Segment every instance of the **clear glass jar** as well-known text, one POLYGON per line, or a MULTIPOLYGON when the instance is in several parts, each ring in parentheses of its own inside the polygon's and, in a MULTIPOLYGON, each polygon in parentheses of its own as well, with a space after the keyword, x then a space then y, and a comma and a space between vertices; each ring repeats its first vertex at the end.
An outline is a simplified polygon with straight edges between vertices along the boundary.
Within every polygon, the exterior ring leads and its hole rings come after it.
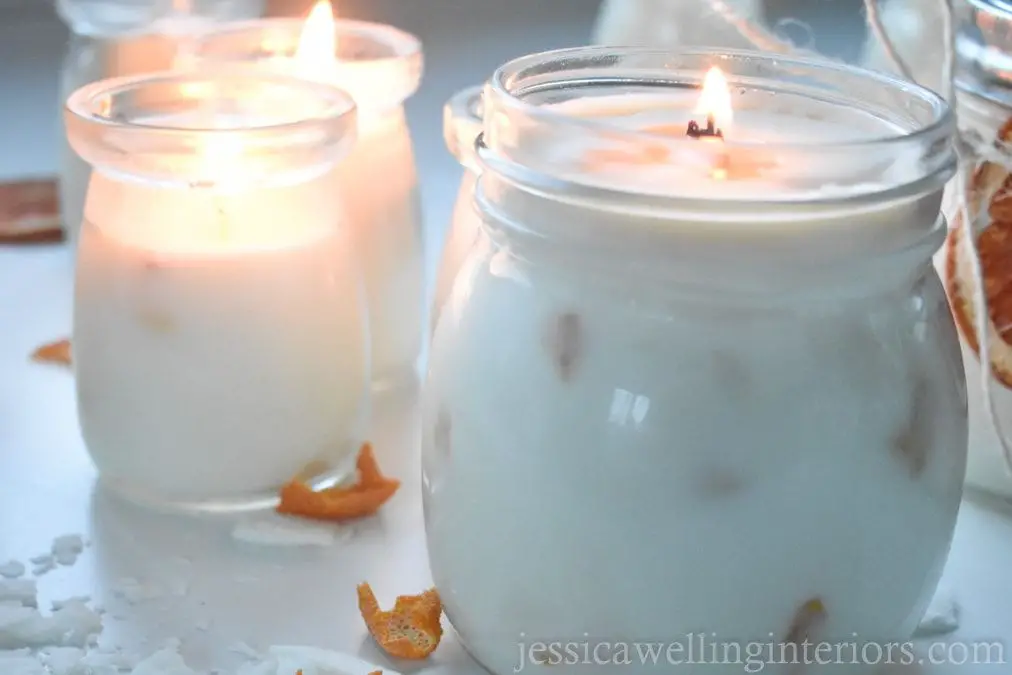
MULTIPOLYGON (((887 641, 909 639, 933 593, 945 561, 961 497, 966 447, 966 398, 956 331, 931 259, 946 235, 940 208, 943 187, 954 171, 953 118, 943 100, 926 90, 849 66, 758 53, 585 48, 524 57, 500 68, 486 87, 477 201, 490 246, 472 248, 434 334, 422 406, 423 497, 431 569, 448 617, 473 657, 499 675, 544 658, 580 675, 602 670, 536 643, 615 644, 624 639, 669 641, 702 629, 728 641, 817 639, 887 641), (727 73, 735 113, 722 142, 686 138, 704 74, 713 63, 727 73)), ((715 675, 740 674, 741 664, 711 666, 715 675)), ((675 662, 665 672, 696 672, 675 662)), ((656 672, 634 663, 621 670, 656 672)))
POLYGON ((444 105, 444 137, 449 150, 462 166, 463 174, 437 273, 435 296, 430 311, 431 331, 435 330, 441 310, 450 295, 453 283, 469 250, 476 242, 481 232, 480 219, 474 204, 474 191, 478 170, 475 152, 475 141, 481 132, 481 103, 482 87, 478 86, 459 91, 444 105))
POLYGON ((348 470, 364 437, 368 413, 369 363, 365 302, 349 234, 331 178, 334 163, 351 149, 357 128, 353 101, 339 89, 278 76, 211 72, 138 76, 102 81, 77 90, 68 101, 66 124, 73 149, 93 167, 78 246, 73 331, 78 410, 83 437, 103 483, 133 500, 165 508, 220 511, 275 504, 278 488, 296 475, 316 485, 348 470))
MULTIPOLYGON (((217 22, 252 18, 261 14, 266 0, 101 0, 57 0, 57 10, 72 32, 64 60, 60 87, 61 107, 69 95, 84 85, 107 78, 154 72, 171 68, 178 53, 192 36, 217 22)), ((61 111, 60 134, 64 141, 61 153, 60 198, 63 225, 71 241, 75 240, 80 227, 90 170, 86 162, 76 155, 67 142, 61 111)))
POLYGON ((337 63, 304 68, 293 58, 305 23, 296 19, 266 19, 233 25, 205 37, 194 51, 198 63, 250 64, 334 83, 354 96, 359 112, 359 141, 349 157, 337 167, 335 179, 344 199, 363 272, 369 305, 374 391, 389 390, 416 379, 423 334, 424 286, 422 238, 422 212, 411 138, 404 114, 404 102, 419 86, 423 63, 421 43, 413 36, 387 25, 345 20, 336 21, 337 63))
MULTIPOLYGON (((963 168, 972 191, 968 206, 975 217, 975 228, 993 330, 989 338, 995 375, 990 384, 997 421, 1006 434, 1012 427, 1012 342, 1001 334, 1012 318, 1008 311, 1008 274, 1012 260, 1004 256, 1000 239, 1012 231, 1012 219, 1002 211, 1002 201, 1012 169, 1012 157, 1006 144, 1012 141, 1012 16, 1005 3, 966 0, 957 4, 956 107, 960 134, 965 144, 967 163, 963 168)), ((970 265, 970 254, 961 238, 962 218, 958 212, 954 186, 946 201, 946 213, 953 228, 945 247, 936 257, 936 267, 943 276, 960 333, 968 387, 969 417, 969 450, 966 480, 968 485, 1012 500, 1012 478, 983 394, 982 375, 973 293, 979 288, 970 265)))

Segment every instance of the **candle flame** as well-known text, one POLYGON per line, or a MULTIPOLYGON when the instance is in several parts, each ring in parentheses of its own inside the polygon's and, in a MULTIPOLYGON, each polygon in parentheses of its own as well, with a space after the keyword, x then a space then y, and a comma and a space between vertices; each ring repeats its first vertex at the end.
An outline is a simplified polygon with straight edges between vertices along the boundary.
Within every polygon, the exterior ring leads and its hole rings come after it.
POLYGON ((712 118, 717 129, 726 134, 733 121, 733 113, 729 85, 723 73, 718 67, 714 66, 707 73, 704 80, 702 91, 695 110, 696 114, 712 118))
POLYGON ((295 56, 295 61, 299 69, 303 71, 310 71, 334 62, 337 46, 335 16, 330 0, 318 0, 310 12, 304 24, 295 56))

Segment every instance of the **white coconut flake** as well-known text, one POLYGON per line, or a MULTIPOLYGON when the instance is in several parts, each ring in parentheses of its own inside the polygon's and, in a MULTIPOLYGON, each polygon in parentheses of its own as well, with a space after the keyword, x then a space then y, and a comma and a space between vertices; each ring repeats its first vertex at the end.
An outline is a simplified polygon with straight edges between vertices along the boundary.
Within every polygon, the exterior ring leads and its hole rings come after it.
POLYGON ((0 577, 8 579, 16 579, 24 575, 26 570, 25 565, 19 561, 15 560, 11 560, 7 562, 0 564, 0 577))
POLYGON ((40 565, 49 564, 53 562, 53 556, 48 553, 42 554, 30 558, 30 562, 34 565, 40 565))
POLYGON ((39 660, 29 654, 7 654, 3 651, 0 651, 0 671, 5 675, 48 675, 48 672, 43 664, 38 661, 39 660))
POLYGON ((0 607, 0 649, 10 649, 27 648, 39 649, 47 647, 85 647, 90 637, 101 632, 102 624, 99 616, 81 602, 67 602, 64 607, 48 616, 42 615, 37 608, 4 606, 0 607))
POLYGON ((54 647, 45 649, 40 655, 40 660, 49 670, 54 675, 72 675, 79 670, 79 665, 85 654, 85 650, 74 647, 54 647))
POLYGON ((915 636, 920 638, 946 634, 959 629, 961 618, 961 607, 956 598, 950 590, 943 588, 937 591, 915 632, 915 636))
POLYGON ((211 623, 209 619, 205 618, 201 618, 196 620, 194 624, 194 628, 199 631, 205 632, 209 630, 211 623))
MULTIPOLYGON (((56 600, 52 601, 51 606, 52 611, 58 611, 62 609, 67 605, 71 603, 76 603, 83 604, 88 603, 91 599, 91 597, 87 595, 82 595, 80 596, 75 596, 61 600, 56 600)), ((100 611, 97 609, 93 611, 100 611)))
POLYGON ((42 562, 34 564, 32 572, 35 577, 39 577, 44 575, 55 569, 56 563, 51 556, 46 556, 42 562))
POLYGON ((70 566, 76 563, 78 557, 82 552, 84 548, 84 543, 82 537, 77 534, 66 534, 58 537, 54 539, 51 545, 51 553, 54 560, 61 565, 66 566, 70 566))
POLYGON ((6 579, 0 579, 0 602, 7 604, 14 602, 27 607, 37 607, 37 585, 35 580, 27 579, 6 579))
POLYGON ((138 664, 137 659, 131 657, 118 651, 98 650, 92 650, 79 662, 77 670, 67 674, 70 675, 114 675, 122 671, 132 670, 138 664))
POLYGON ((350 532, 342 528, 298 521, 280 516, 239 521, 234 527, 231 534, 233 539, 240 542, 263 546, 290 547, 301 547, 306 546, 327 547, 348 536, 350 532))
POLYGON ((229 647, 229 651, 242 656, 250 660, 261 660, 262 658, 261 654, 246 643, 241 641, 239 641, 229 647))
POLYGON ((163 649, 138 663, 132 671, 132 675, 198 675, 198 673, 189 667, 175 649, 163 649))
POLYGON ((299 668, 303 670, 303 675, 359 675, 380 670, 386 675, 401 675, 395 671, 367 662, 349 654, 312 647, 294 646, 271 646, 268 654, 278 661, 278 673, 296 672, 299 668))

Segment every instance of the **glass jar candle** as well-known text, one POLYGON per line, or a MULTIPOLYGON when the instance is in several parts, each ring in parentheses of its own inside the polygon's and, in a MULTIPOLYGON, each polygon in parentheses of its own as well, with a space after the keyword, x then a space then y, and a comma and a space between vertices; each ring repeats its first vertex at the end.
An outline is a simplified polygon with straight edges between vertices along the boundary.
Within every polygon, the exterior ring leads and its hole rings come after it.
POLYGON ((347 471, 363 438, 368 414, 369 366, 364 298, 350 238, 330 176, 336 161, 353 145, 356 123, 353 101, 338 89, 286 77, 225 74, 155 75, 101 81, 78 90, 68 101, 66 124, 72 148, 94 168, 85 203, 85 217, 78 245, 73 330, 78 409, 83 437, 104 484, 132 499, 165 508, 219 510, 262 506, 274 503, 278 488, 296 475, 316 484, 347 471))
MULTIPOLYGON (((523 57, 500 68, 485 89, 477 200, 490 246, 472 248, 434 334, 422 406, 423 496, 431 569, 446 612, 470 653, 496 675, 563 663, 568 674, 601 672, 578 655, 625 640, 670 642, 696 632, 724 641, 905 640, 911 635, 934 591, 949 547, 961 496, 966 447, 966 398, 957 335, 931 257, 946 236, 940 209, 943 187, 954 171, 953 119, 944 101, 928 90, 848 66, 748 52, 584 48, 523 57), (705 97, 695 89, 713 64, 727 74, 711 73, 705 97)), ((708 666, 716 675, 740 674, 741 664, 708 666)), ((666 672, 695 672, 692 666, 671 663, 666 672)), ((635 662, 622 670, 655 672, 635 662)))
POLYGON ((481 104, 482 86, 466 88, 454 95, 444 106, 444 137, 449 150, 462 166, 463 174, 437 273, 435 294, 430 312, 431 330, 435 330, 441 310, 449 295, 454 281, 469 250, 476 242, 480 234, 479 217, 474 204, 474 189, 477 177, 477 164, 475 154, 475 141, 481 132, 481 104))
POLYGON ((253 18, 263 12, 264 0, 189 0, 185 3, 171 0, 58 0, 56 4, 59 14, 71 31, 61 77, 60 94, 61 108, 60 135, 64 140, 60 162, 60 197, 62 222, 69 239, 74 242, 81 224, 90 168, 71 148, 62 125, 62 104, 69 95, 84 85, 107 78, 133 75, 166 70, 172 67, 179 52, 194 35, 221 21, 253 18))
MULTIPOLYGON (((1007 145, 1012 139, 1012 50, 1012 16, 1006 8, 985 0, 959 2, 956 48, 956 105, 960 134, 966 146, 964 169, 970 191, 967 205, 974 217, 974 228, 991 320, 989 339, 994 376, 989 385, 997 424, 1007 437, 1012 425, 1012 342, 1006 330, 1012 321, 1008 293, 1012 260, 1006 253, 1002 239, 1012 233, 1012 214, 1006 213, 1002 206, 1012 170, 1012 158, 1007 145)), ((983 391, 979 343, 973 299, 979 288, 971 263, 972 255, 962 237, 963 221, 953 185, 946 201, 946 211, 953 229, 942 251, 936 257, 936 266, 944 279, 960 334, 968 386, 969 418, 969 450, 966 482, 971 486, 1012 500, 1012 475, 1003 455, 1002 446, 983 391)))
MULTIPOLYGON (((297 59, 296 55, 306 22, 296 19, 265 19, 226 27, 204 38, 196 50, 197 63, 250 64, 336 84, 350 93, 357 103, 359 118, 359 141, 349 157, 336 168, 335 182, 342 193, 365 282, 369 308, 374 390, 389 389, 416 378, 416 365, 422 347, 424 288, 421 204, 409 130, 406 123, 403 103, 419 86, 422 69, 421 43, 413 36, 387 25, 343 20, 323 32, 336 37, 336 48, 322 52, 313 44, 297 59)), ((310 38, 320 36, 319 29, 305 31, 310 38)))

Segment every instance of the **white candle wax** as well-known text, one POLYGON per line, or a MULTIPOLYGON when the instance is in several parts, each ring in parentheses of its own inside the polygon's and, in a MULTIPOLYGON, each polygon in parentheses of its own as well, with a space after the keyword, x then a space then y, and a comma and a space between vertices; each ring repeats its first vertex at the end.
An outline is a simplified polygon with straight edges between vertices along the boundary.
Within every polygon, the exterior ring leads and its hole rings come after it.
POLYGON ((813 111, 810 115, 800 115, 793 100, 775 104, 761 98, 733 99, 734 120, 721 130, 723 138, 687 138, 686 131, 690 120, 705 128, 706 117, 694 111, 700 93, 690 90, 682 94, 605 96, 564 102, 550 107, 592 122, 606 118, 608 124, 645 134, 638 147, 590 140, 584 135, 571 143, 546 144, 546 150, 557 163, 578 153, 587 159, 578 168, 580 182, 623 189, 644 194, 728 200, 807 200, 817 196, 842 195, 868 191, 868 184, 892 179, 903 158, 873 151, 856 162, 851 153, 844 161, 829 148, 819 161, 800 146, 815 143, 843 144, 869 138, 869 134, 887 135, 899 129, 871 115, 844 123, 827 114, 813 111))
POLYGON ((231 189, 172 187, 121 180, 96 171, 89 190, 81 239, 75 302, 74 345, 82 432, 102 476, 123 492, 168 501, 240 500, 269 495, 311 463, 318 472, 343 468, 362 440, 368 367, 359 284, 350 243, 333 220, 339 204, 327 175, 298 185, 231 189))

